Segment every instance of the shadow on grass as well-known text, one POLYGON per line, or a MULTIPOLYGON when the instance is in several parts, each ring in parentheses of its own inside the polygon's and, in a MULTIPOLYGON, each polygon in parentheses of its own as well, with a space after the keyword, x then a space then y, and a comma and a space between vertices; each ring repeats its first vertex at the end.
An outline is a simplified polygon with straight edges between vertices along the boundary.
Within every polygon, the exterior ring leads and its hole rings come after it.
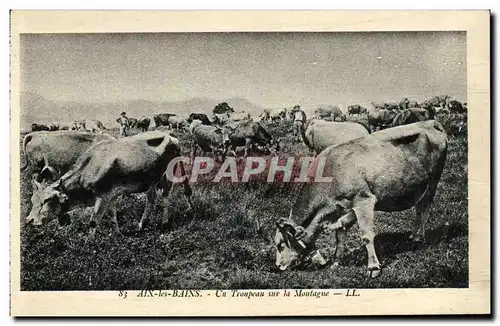
MULTIPOLYGON (((409 239, 411 232, 393 232, 380 234, 375 237, 375 244, 377 255, 385 260, 391 260, 395 259, 397 255, 405 252, 421 250, 426 246, 433 246, 442 242, 447 242, 451 239, 458 237, 467 235, 467 227, 462 224, 453 224, 449 225, 442 225, 426 232, 426 242, 421 244, 416 243, 409 239)), ((364 266, 366 262, 367 256, 366 250, 364 246, 361 246, 348 253, 342 260, 342 263, 347 265, 364 266)))

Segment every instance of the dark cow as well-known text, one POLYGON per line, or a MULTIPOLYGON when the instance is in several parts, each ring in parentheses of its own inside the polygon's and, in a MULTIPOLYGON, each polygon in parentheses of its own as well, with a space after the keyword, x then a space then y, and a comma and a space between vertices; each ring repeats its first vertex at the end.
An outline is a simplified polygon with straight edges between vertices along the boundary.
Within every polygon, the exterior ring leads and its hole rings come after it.
POLYGON ((375 277, 381 273, 381 267, 374 247, 375 229, 375 211, 395 212, 409 209, 415 206, 417 218, 411 238, 418 243, 425 239, 425 228, 429 212, 446 159, 447 151, 447 137, 442 126, 435 121, 431 120, 413 124, 391 128, 335 146, 330 146, 319 154, 310 164, 309 175, 313 180, 317 173, 317 169, 324 165, 321 175, 330 178, 321 182, 308 182, 304 183, 288 218, 278 219, 275 237, 276 253, 276 266, 283 271, 303 262, 312 256, 316 262, 326 263, 319 252, 314 255, 314 244, 324 227, 335 232, 337 245, 334 254, 336 266, 344 251, 345 232, 357 221, 361 239, 367 249, 368 265, 368 276, 375 277))
POLYGON ((25 159, 25 164, 21 169, 23 170, 30 165, 35 167, 34 175, 37 180, 54 180, 58 178, 70 168, 76 161, 78 157, 90 147, 101 141, 108 140, 115 140, 115 138, 106 134, 96 134, 79 131, 56 131, 54 132, 33 132, 26 135, 23 140, 22 148, 25 159))
POLYGON ((175 116, 176 114, 165 113, 161 113, 161 114, 154 115, 153 118, 156 127, 165 126, 169 126, 169 119, 171 116, 175 116))
POLYGON ((33 123, 31 127, 32 131, 48 131, 50 130, 49 126, 43 124, 33 123))
POLYGON ((368 113, 367 109, 358 104, 354 104, 356 105, 349 105, 348 108, 348 115, 360 114, 364 114, 368 113))
POLYGON ((137 118, 128 118, 129 122, 129 128, 137 128, 138 120, 137 118))
POLYGON ((278 151, 280 147, 278 141, 274 140, 264 127, 260 123, 249 120, 244 120, 231 129, 231 124, 225 127, 229 130, 229 141, 233 155, 236 156, 236 148, 244 146, 244 156, 247 156, 249 147, 261 146, 261 148, 266 148, 270 150, 278 151))
POLYGON ((189 116, 188 122, 190 123, 194 121, 192 120, 199 120, 201 121, 203 125, 212 125, 212 123, 209 119, 207 115, 202 113, 191 113, 189 116))
POLYGON ((393 119, 390 126, 398 126, 417 122, 422 121, 433 119, 431 115, 428 110, 421 108, 409 108, 411 109, 406 109, 399 112, 393 119))
POLYGON ((146 117, 142 117, 139 119, 137 119, 136 128, 137 128, 143 132, 147 131, 149 127, 150 123, 150 118, 146 117))
MULTIPOLYGON (((69 209, 84 204, 95 203, 90 220, 90 235, 94 236, 98 225, 102 217, 109 209, 113 208, 113 219, 115 226, 115 231, 120 235, 116 214, 116 198, 124 194, 147 192, 145 208, 139 226, 142 229, 149 219, 154 206, 157 187, 164 188, 163 195, 165 200, 172 186, 172 181, 167 175, 173 176, 175 166, 168 166, 173 159, 179 157, 181 153, 179 141, 165 133, 154 131, 110 141, 103 141, 90 148, 82 154, 72 168, 59 179, 39 192, 27 220, 38 226, 46 219, 58 217, 60 223, 67 222, 69 209)), ((184 177, 185 194, 189 199, 192 192, 188 183, 188 179, 184 177)), ((180 167, 181 173, 185 177, 184 165, 180 160, 176 167, 180 167)), ((165 210, 164 218, 168 218, 165 210)))

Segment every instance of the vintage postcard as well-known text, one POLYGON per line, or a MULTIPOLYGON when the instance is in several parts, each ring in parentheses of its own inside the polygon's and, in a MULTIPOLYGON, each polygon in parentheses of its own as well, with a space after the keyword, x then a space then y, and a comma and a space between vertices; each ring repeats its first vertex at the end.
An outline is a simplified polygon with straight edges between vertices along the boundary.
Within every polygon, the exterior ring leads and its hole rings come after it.
POLYGON ((290 316, 490 314, 490 11, 11 11, 11 315, 16 316, 290 316))

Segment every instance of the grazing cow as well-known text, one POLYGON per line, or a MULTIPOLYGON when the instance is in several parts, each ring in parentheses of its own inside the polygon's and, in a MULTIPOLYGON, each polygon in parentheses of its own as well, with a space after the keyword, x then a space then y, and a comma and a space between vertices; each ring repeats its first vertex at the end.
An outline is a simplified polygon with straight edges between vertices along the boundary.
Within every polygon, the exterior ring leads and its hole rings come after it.
POLYGON ((346 120, 346 118, 344 114, 340 109, 338 106, 327 106, 325 107, 321 107, 317 108, 314 110, 314 114, 316 119, 321 119, 329 121, 336 121, 341 122, 346 120))
POLYGON ((372 132, 379 130, 385 129, 385 128, 389 127, 397 113, 395 110, 389 110, 385 109, 381 110, 375 110, 370 110, 368 114, 368 122, 370 126, 372 132))
POLYGON ((189 124, 185 118, 178 116, 171 116, 169 119, 169 127, 176 130, 177 131, 182 130, 180 131, 185 131, 188 129, 189 125, 189 124))
POLYGON ((212 125, 212 123, 209 119, 207 115, 202 113, 191 113, 188 120, 189 123, 193 122, 193 120, 199 120, 201 121, 203 125, 212 125))
POLYGON ((230 120, 235 121, 239 121, 251 119, 251 117, 250 113, 243 111, 239 112, 234 112, 230 114, 230 120))
POLYGON ((363 126, 357 123, 345 122, 335 122, 320 120, 309 120, 301 130, 302 139, 311 152, 312 151, 318 154, 326 148, 330 146, 342 143, 356 138, 363 137, 369 134, 363 126))
POLYGON ((283 109, 273 109, 269 111, 269 119, 274 122, 275 121, 282 120, 286 120, 287 118, 287 109, 285 108, 281 108, 283 109))
POLYGON ((175 116, 176 114, 165 113, 161 113, 161 114, 154 115, 153 118, 156 127, 165 126, 169 127, 169 122, 168 124, 169 119, 171 116, 175 116))
POLYGON ((35 179, 40 180, 54 180, 58 178, 70 168, 76 161, 79 156, 89 148, 99 142, 106 140, 115 140, 115 138, 106 134, 95 134, 79 131, 57 131, 55 132, 33 132, 26 135, 23 140, 22 148, 25 159, 25 165, 20 169, 24 170, 30 165, 36 167, 34 174, 35 179))
POLYGON ((364 114, 368 113, 367 109, 363 107, 358 104, 354 104, 356 105, 348 105, 348 115, 352 115, 357 114, 357 115, 364 114))
MULTIPOLYGON (((429 215, 429 209, 434 197, 446 159, 447 149, 447 137, 442 126, 433 120, 413 124, 387 129, 374 134, 335 146, 330 146, 318 155, 310 165, 309 176, 314 177, 317 168, 325 161, 322 175, 332 178, 327 182, 321 183, 305 182, 302 187, 288 219, 283 218, 278 221, 275 238, 277 267, 283 271, 292 266, 305 261, 313 253, 314 243, 322 228, 326 227, 335 231, 337 245, 334 258, 341 259, 344 248, 345 231, 357 221, 361 238, 366 247, 368 255, 368 273, 371 278, 380 275, 381 268, 374 248, 374 219, 375 211, 383 211, 390 212, 406 210, 415 206, 417 218, 411 239, 415 241, 423 241, 425 237, 425 225, 429 215)), ((324 262, 322 257, 316 261, 324 262)), ((322 256, 316 251, 316 256, 322 256)))
POLYGON ((270 150, 278 151, 280 147, 278 142, 272 138, 272 137, 260 123, 249 120, 243 120, 234 127, 234 129, 229 125, 225 128, 230 129, 229 134, 229 142, 233 155, 236 156, 236 148, 239 147, 244 146, 244 156, 246 157, 248 153, 248 149, 252 146, 254 147, 258 144, 262 148, 267 148, 270 150))
POLYGON ((397 126, 402 125, 409 124, 421 121, 429 120, 433 118, 427 109, 419 108, 409 108, 411 109, 406 109, 396 114, 391 123, 391 126, 397 126))
POLYGON ((43 124, 33 123, 31 127, 32 127, 32 131, 49 131, 50 129, 49 127, 43 124))
POLYGON ((143 132, 145 132, 148 130, 150 123, 150 118, 146 117, 142 117, 139 119, 137 119, 136 128, 137 128, 143 132))
MULTIPOLYGON (((149 219, 156 195, 156 190, 159 186, 164 189, 163 196, 167 197, 173 184, 165 174, 174 172, 165 170, 169 162, 181 154, 179 141, 165 133, 154 131, 112 141, 103 141, 90 148, 82 154, 72 168, 59 179, 40 191, 27 220, 38 226, 46 219, 58 217, 60 223, 67 222, 69 209, 79 205, 94 202, 94 207, 90 220, 90 235, 94 236, 98 225, 103 215, 112 207, 114 211, 113 218, 115 232, 120 233, 116 217, 116 200, 118 196, 128 193, 138 193, 147 192, 145 208, 139 226, 142 229, 149 219)), ((186 196, 190 199, 191 191, 186 177, 184 183, 186 196)), ((181 168, 181 174, 185 176, 184 165, 180 161, 177 166, 181 168)))
POLYGON ((98 120, 93 119, 91 120, 85 120, 84 123, 84 129, 89 132, 95 133, 96 132, 101 133, 103 129, 104 130, 106 129, 102 123, 102 122, 98 120))
POLYGON ((217 155, 217 154, 221 154, 223 160, 224 160, 229 142, 229 136, 225 129, 220 128, 215 126, 204 125, 201 121, 193 121, 189 127, 189 130, 192 136, 193 141, 192 145, 193 153, 192 152, 193 157, 196 156, 196 152, 198 145, 204 153, 211 152, 217 155))

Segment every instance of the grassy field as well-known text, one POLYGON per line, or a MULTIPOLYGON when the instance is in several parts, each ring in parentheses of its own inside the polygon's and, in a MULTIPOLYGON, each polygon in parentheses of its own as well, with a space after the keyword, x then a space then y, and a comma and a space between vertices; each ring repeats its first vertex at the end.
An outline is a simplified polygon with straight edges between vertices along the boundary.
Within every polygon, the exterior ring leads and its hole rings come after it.
MULTIPOLYGON (((366 250, 361 244, 355 225, 347 236, 348 253, 338 268, 307 269, 277 273, 274 269, 275 254, 273 244, 275 220, 288 215, 300 185, 256 183, 240 184, 193 184, 193 210, 189 215, 181 186, 173 189, 169 201, 169 214, 175 220, 172 231, 160 232, 159 227, 163 210, 158 203, 149 227, 140 233, 137 227, 145 202, 130 196, 123 200, 119 215, 119 222, 125 237, 112 236, 110 221, 105 218, 94 242, 87 238, 87 227, 90 211, 76 210, 71 226, 60 227, 56 220, 39 227, 27 227, 23 221, 31 208, 30 170, 21 173, 21 290, 108 290, 131 289, 260 289, 297 288, 333 288, 468 287, 468 238, 467 137, 450 138, 447 160, 427 226, 427 245, 413 251, 408 239, 415 213, 413 209, 397 213, 376 212, 376 248, 383 270, 381 277, 367 281, 365 276, 366 262, 366 250)), ((306 147, 287 136, 283 140, 282 155, 309 155, 306 147)), ((333 253, 333 238, 325 233, 317 242, 326 259, 333 253)), ((269 128, 273 135, 285 136, 290 125, 269 128)), ((179 135, 187 155, 190 147, 188 135, 179 135)))

